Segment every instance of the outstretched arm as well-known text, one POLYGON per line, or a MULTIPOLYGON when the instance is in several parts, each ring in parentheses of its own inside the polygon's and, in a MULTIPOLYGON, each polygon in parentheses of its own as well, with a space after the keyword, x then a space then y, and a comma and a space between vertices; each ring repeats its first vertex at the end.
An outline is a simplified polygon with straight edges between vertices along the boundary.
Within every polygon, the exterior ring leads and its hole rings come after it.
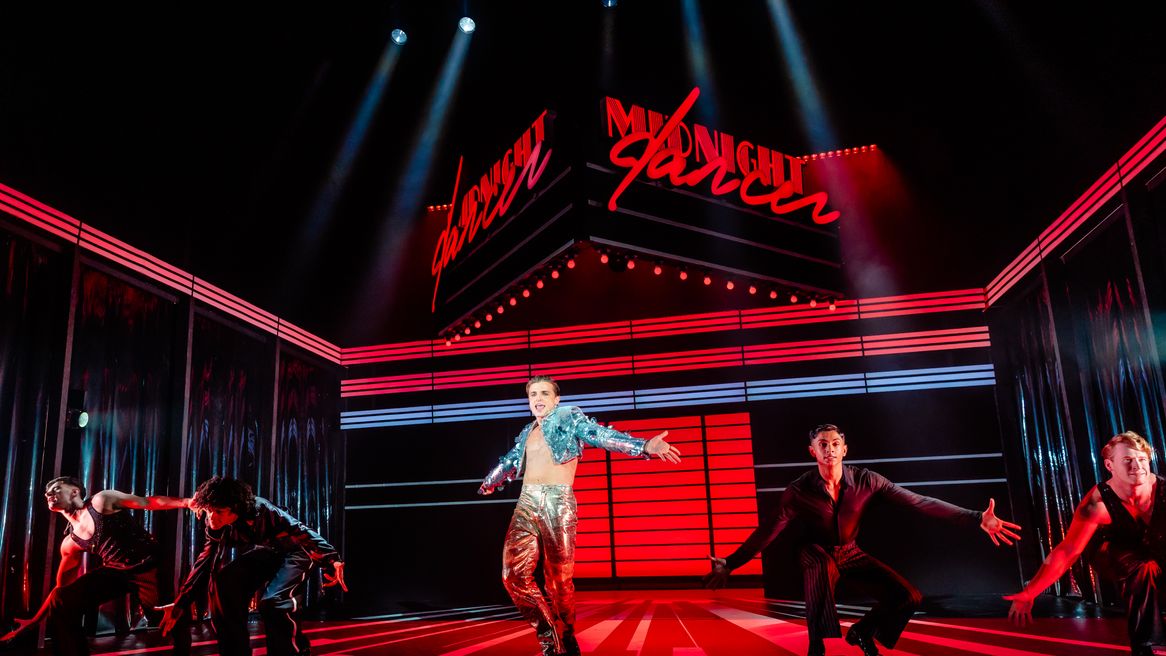
POLYGON ((1031 611, 1034 599, 1063 575, 1081 555, 1099 526, 1109 522, 1109 518, 1095 487, 1079 505, 1075 512, 1068 531, 1063 541, 1054 548, 1046 558, 1034 577, 1021 592, 1003 598, 1012 602, 1008 618, 1022 627, 1032 621, 1031 611))
POLYGON ((607 426, 601 426, 592 418, 588 417, 577 407, 557 409, 568 431, 577 438, 592 446, 632 456, 650 458, 653 454, 668 462, 680 463, 680 451, 665 441, 668 431, 663 432, 648 440, 641 439, 607 426))
POLYGON ((28 619, 16 619, 16 628, 0 637, 0 643, 10 642, 32 627, 36 626, 44 617, 54 596, 60 588, 75 580, 83 562, 83 552, 70 538, 66 537, 61 546, 61 553, 62 559, 57 572, 55 587, 51 590, 34 616, 28 619))
POLYGON ((990 500, 988 508, 982 512, 963 508, 938 499, 918 494, 895 484, 881 475, 874 472, 868 472, 872 483, 881 497, 896 504, 913 509, 930 517, 967 525, 978 525, 997 546, 1002 541, 1010 545, 1012 540, 1019 540, 1020 536, 1015 532, 1020 526, 996 517, 994 500, 990 500))
POLYGON ((95 510, 105 513, 126 509, 137 509, 154 511, 161 510, 176 510, 189 508, 191 499, 165 496, 138 496, 115 490, 104 490, 94 495, 91 500, 95 510))
POLYGON ((787 528, 794 518, 793 502, 794 494, 792 488, 787 488, 782 496, 780 508, 770 521, 754 530, 741 546, 726 559, 718 558, 710 555, 712 570, 703 579, 705 587, 714 588, 724 587, 731 571, 747 563, 778 537, 787 528))

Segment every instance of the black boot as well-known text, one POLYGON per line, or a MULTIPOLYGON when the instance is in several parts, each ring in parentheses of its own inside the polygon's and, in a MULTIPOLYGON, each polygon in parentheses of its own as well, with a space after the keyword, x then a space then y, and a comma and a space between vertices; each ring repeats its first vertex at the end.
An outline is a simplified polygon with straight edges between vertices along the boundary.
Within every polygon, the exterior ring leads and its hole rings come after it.
POLYGON ((809 645, 807 656, 826 656, 824 640, 820 639, 811 639, 809 645))
POLYGON ((857 632, 853 626, 846 633, 845 640, 848 644, 859 647, 861 649, 864 656, 879 656, 879 651, 873 637, 867 636, 858 630, 857 632))

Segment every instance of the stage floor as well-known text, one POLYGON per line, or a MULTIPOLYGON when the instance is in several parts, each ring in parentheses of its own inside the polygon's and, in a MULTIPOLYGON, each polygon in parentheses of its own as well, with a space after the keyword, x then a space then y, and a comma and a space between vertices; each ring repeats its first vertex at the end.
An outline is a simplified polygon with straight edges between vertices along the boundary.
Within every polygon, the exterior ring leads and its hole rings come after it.
MULTIPOLYGON (((580 592, 578 602, 578 636, 584 653, 607 655, 724 656, 805 654, 807 637, 799 603, 765 599, 760 590, 729 590, 725 591, 656 591, 580 592)), ((356 654, 367 656, 378 654, 429 656, 532 656, 537 653, 533 633, 509 606, 493 605, 382 616, 356 621, 305 622, 305 630, 312 640, 312 656, 356 654)), ((1021 631, 1001 619, 968 618, 957 619, 916 615, 895 650, 882 649, 889 656, 959 656, 969 654, 990 654, 1004 656, 1112 656, 1129 653, 1125 643, 1125 622, 1122 618, 1038 619, 1032 628, 1021 631)), ((165 654, 170 649, 158 646, 153 632, 120 639, 98 637, 93 654, 165 654)), ((826 641, 829 656, 858 656, 860 652, 839 639, 826 641)), ((203 656, 217 653, 214 643, 202 635, 193 653, 203 656)), ((861 607, 842 607, 845 625, 862 613, 861 607)), ((252 638, 256 656, 264 654, 262 636, 252 638)))

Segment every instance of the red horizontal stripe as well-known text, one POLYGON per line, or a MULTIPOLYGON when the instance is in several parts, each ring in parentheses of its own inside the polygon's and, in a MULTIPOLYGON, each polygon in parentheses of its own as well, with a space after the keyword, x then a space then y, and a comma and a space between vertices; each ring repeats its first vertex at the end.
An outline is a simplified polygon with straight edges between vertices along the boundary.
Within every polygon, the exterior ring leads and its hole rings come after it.
POLYGON ((421 391, 433 391, 433 386, 429 384, 415 386, 395 388, 391 390, 383 390, 379 389, 350 392, 342 392, 340 397, 345 398, 371 396, 380 395, 390 393, 403 393, 421 391))
POLYGON ((747 424, 741 425, 710 425, 706 430, 707 439, 711 441, 722 440, 750 439, 752 436, 751 426, 747 424))
POLYGON ((990 347, 990 341, 983 341, 971 342, 956 344, 947 344, 928 346, 922 346, 868 350, 866 355, 887 355, 900 353, 923 352, 942 350, 962 349, 973 348, 983 348, 990 347))
POLYGON ((756 499, 715 499, 711 501, 714 518, 717 514, 728 513, 752 513, 756 514, 757 510, 756 499))
POLYGON ((614 538, 617 549, 617 557, 619 554, 618 547, 653 545, 691 544, 702 544, 708 545, 710 541, 710 532, 708 527, 701 529, 665 531, 646 531, 616 532, 614 538))
POLYGON ((628 560, 657 560, 661 561, 677 559, 692 559, 707 558, 709 547, 707 535, 703 543, 689 544, 680 544, 653 546, 619 546, 618 541, 615 550, 615 558, 618 566, 628 560))
POLYGON ((575 578, 612 578, 612 570, 610 561, 606 562, 586 563, 577 562, 574 567, 574 574, 575 578))
POLYGON ((613 322, 577 325, 560 327, 535 329, 529 332, 533 342, 535 338, 543 339, 549 337, 561 338, 567 336, 583 335, 592 333, 601 334, 630 334, 630 323, 626 321, 613 322))
POLYGON ((611 533, 577 533, 576 540, 576 546, 584 548, 589 547, 610 547, 611 543, 611 533))
MULTIPOLYGON (((687 472, 667 472, 667 483, 660 483, 663 478, 662 473, 650 474, 629 474, 612 476, 611 484, 613 488, 632 488, 646 486, 652 486, 665 484, 670 485, 705 485, 705 471, 691 471, 687 472)), ((606 487, 606 479, 603 483, 606 487)))
POLYGON ((756 512, 744 512, 740 513, 724 512, 720 512, 712 515, 714 530, 714 538, 722 533, 726 529, 744 528, 751 529, 755 528, 758 524, 756 512))
POLYGON ((684 416, 682 417, 675 417, 651 419, 625 420, 611 423, 616 427, 625 432, 638 430, 647 431, 670 430, 684 428, 694 428, 699 431, 701 420, 699 416, 684 416))
POLYGON ((693 576, 705 574, 709 571, 708 560, 705 556, 703 559, 685 560, 673 560, 654 562, 616 562, 616 576, 623 577, 676 576, 693 576))
POLYGON ((75 241, 82 224, 77 220, 52 210, 36 201, 13 190, 11 194, 0 195, 0 200, 15 209, 32 216, 38 221, 53 226, 69 235, 75 241))
POLYGON ((751 439, 743 439, 741 440, 729 440, 709 441, 707 451, 711 455, 735 454, 752 452, 752 443, 751 439))
POLYGON ((706 426, 716 426, 739 425, 743 424, 748 425, 750 421, 750 414, 746 412, 734 413, 707 415, 704 422, 706 426))
POLYGON ((57 223, 42 219, 10 206, 5 203, 0 202, 0 209, 12 216, 21 219, 30 224, 65 239, 69 243, 76 243, 78 240, 78 230, 62 228, 57 223))
POLYGON ((712 498, 717 499, 740 498, 750 498, 756 496, 756 489, 754 484, 748 483, 746 484, 718 485, 711 485, 709 492, 712 498))
MULTIPOLYGON (((674 485, 666 487, 635 488, 617 489, 612 491, 612 501, 618 503, 656 501, 703 500, 707 498, 707 491, 704 485, 674 485)), ((616 514, 620 514, 619 508, 615 510, 616 514)))
POLYGON ((615 517, 647 516, 658 515, 707 514, 708 510, 708 501, 702 499, 689 501, 657 501, 634 504, 621 504, 614 506, 613 513, 615 517))
POLYGON ((708 512, 685 515, 644 516, 630 517, 615 517, 614 522, 614 530, 620 532, 654 530, 664 531, 708 528, 708 512))
POLYGON ((922 308, 911 310, 896 310, 884 312, 862 312, 862 318, 866 319, 870 319, 893 316, 903 316, 921 314, 932 314, 938 311, 957 311, 970 310, 983 311, 987 306, 986 298, 973 303, 948 306, 941 309, 931 308, 922 308))
POLYGON ((754 483, 754 472, 752 468, 748 468, 709 471, 709 480, 711 484, 740 483, 754 483))

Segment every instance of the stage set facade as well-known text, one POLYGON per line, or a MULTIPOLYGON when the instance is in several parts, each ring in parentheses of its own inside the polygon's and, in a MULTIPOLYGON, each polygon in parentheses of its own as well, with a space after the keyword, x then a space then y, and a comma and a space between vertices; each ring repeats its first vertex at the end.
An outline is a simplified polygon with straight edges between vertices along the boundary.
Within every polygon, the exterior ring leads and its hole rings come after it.
MULTIPOLYGON (((554 375, 567 402, 620 430, 646 438, 666 429, 685 459, 673 466, 587 449, 578 470, 579 523, 576 575, 585 630, 613 620, 643 623, 653 599, 679 618, 714 619, 746 632, 727 643, 739 653, 798 652, 795 621, 802 580, 790 543, 781 540, 737 573, 715 608, 696 590, 713 554, 725 557, 772 512, 785 486, 810 467, 803 433, 817 423, 836 422, 848 433, 850 463, 874 469, 911 490, 979 510, 994 498, 999 513, 1025 526, 1017 548, 997 549, 977 532, 878 507, 865 522, 862 544, 921 588, 931 615, 1004 614, 999 595, 1017 590, 1065 533, 1077 501, 1103 474, 1099 449, 1112 434, 1135 429, 1165 451, 1166 395, 1160 355, 1166 294, 1166 119, 1152 128, 1116 162, 1097 162, 1099 177, 992 281, 967 289, 909 289, 894 297, 851 294, 838 241, 847 219, 830 200, 842 172, 880 166, 880 149, 871 143, 819 154, 788 153, 697 121, 701 89, 677 90, 674 106, 652 107, 635 98, 594 97, 575 107, 547 107, 489 161, 461 162, 447 204, 428 207, 409 262, 411 283, 430 288, 435 331, 410 342, 337 346, 20 191, 0 185, 0 234, 5 280, 0 299, 0 407, 5 465, 0 521, 0 616, 22 616, 50 590, 60 532, 42 505, 42 483, 58 472, 76 472, 89 486, 186 497, 210 474, 235 475, 324 534, 343 552, 352 581, 349 594, 325 596, 313 580, 306 598, 322 616, 360 620, 314 627, 345 651, 381 649, 388 653, 527 653, 531 648, 499 582, 499 554, 520 484, 488 498, 475 495, 479 482, 530 417, 522 387, 532 375, 554 375), (653 298, 734 293, 731 310, 660 314, 653 298), (505 622, 461 643, 437 638, 455 621, 505 622), (543 323, 528 329, 507 328, 507 312, 537 301, 543 323), (386 637, 347 638, 351 626, 371 626, 386 637), (89 412, 88 426, 71 423, 76 410, 89 412)), ((916 626, 901 653, 1119 653, 1121 627, 1033 643, 1011 628, 965 630, 936 620, 916 626)), ((163 580, 171 593, 202 544, 195 518, 186 514, 145 514, 146 526, 168 543, 163 580)), ((1119 599, 1091 568, 1079 564, 1053 590, 1076 609, 1105 607, 1119 599)), ((617 633, 619 622, 583 641, 595 650, 617 633)), ((704 636, 688 630, 678 647, 702 648, 704 636)), ((126 620, 125 607, 105 614, 126 620)))

